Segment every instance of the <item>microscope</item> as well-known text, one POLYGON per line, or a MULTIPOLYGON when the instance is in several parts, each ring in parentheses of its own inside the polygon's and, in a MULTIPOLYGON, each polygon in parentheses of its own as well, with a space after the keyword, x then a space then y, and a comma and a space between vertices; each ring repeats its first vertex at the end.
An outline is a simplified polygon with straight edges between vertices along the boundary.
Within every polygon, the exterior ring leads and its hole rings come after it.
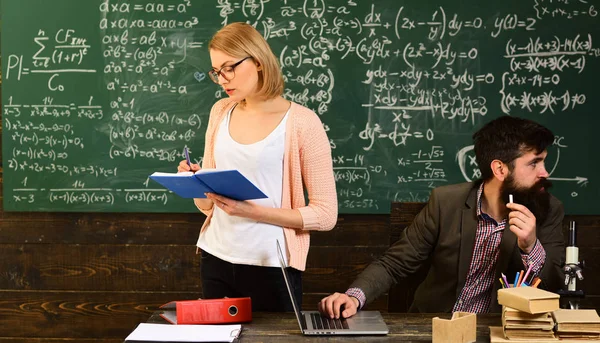
POLYGON ((572 309, 579 309, 580 301, 584 296, 583 290, 577 290, 576 284, 578 280, 580 281, 584 279, 582 271, 585 265, 585 261, 579 261, 579 249, 576 245, 576 229, 575 222, 571 221, 569 224, 569 236, 568 245, 566 248, 566 259, 563 268, 565 275, 565 282, 566 290, 560 290, 558 292, 561 296, 561 308, 572 309))

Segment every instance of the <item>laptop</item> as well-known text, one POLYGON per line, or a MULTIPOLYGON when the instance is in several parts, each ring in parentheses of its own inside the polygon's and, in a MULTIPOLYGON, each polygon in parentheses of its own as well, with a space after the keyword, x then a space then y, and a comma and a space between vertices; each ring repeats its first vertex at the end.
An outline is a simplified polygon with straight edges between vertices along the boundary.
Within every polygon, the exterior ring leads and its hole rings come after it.
POLYGON ((289 282, 286 269, 286 265, 281 247, 277 239, 277 250, 282 272, 301 331, 304 335, 384 335, 390 332, 379 311, 359 311, 352 317, 345 319, 331 319, 323 316, 317 311, 300 311, 289 282))

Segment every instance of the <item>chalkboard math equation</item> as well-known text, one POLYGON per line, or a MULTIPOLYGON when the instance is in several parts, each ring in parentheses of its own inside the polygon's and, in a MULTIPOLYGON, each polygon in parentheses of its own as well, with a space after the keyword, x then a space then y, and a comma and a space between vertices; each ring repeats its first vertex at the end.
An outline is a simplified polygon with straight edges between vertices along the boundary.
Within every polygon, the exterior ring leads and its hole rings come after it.
POLYGON ((600 71, 600 18, 594 1, 511 0, 414 3, 400 0, 217 0, 211 1, 167 0, 58 0, 47 2, 32 0, 6 0, 2 2, 3 19, 2 54, 2 142, 4 210, 19 211, 197 212, 193 204, 159 187, 147 177, 153 171, 173 172, 186 146, 194 163, 201 163, 209 111, 214 102, 227 95, 206 77, 211 65, 207 49, 209 38, 222 26, 237 20, 251 23, 264 35, 278 58, 286 84, 283 97, 313 109, 319 115, 330 140, 340 213, 388 213, 392 201, 426 202, 432 187, 478 179, 480 173, 473 156, 471 135, 487 121, 506 114, 533 119, 551 128, 556 136, 546 162, 555 195, 564 202, 568 214, 599 214, 600 204, 593 200, 600 190, 597 179, 599 143, 589 128, 599 127, 600 95, 595 80, 600 71))

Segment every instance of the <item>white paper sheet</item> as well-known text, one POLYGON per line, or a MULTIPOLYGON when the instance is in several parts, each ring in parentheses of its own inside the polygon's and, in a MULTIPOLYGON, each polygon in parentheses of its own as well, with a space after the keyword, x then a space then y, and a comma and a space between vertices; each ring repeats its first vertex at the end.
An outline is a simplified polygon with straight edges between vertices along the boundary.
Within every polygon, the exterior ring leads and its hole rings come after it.
POLYGON ((231 342, 239 335, 241 328, 241 324, 231 325, 178 325, 141 323, 126 339, 126 341, 151 341, 174 342, 231 342))

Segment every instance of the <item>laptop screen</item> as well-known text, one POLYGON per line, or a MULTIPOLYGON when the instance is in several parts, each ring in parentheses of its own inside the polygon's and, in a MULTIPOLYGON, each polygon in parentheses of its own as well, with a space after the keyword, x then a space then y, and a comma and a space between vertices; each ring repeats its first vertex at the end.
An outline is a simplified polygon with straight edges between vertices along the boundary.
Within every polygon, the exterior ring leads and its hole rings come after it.
POLYGON ((280 263, 281 268, 285 283, 292 302, 293 308, 296 315, 299 326, 302 332, 304 330, 301 319, 301 314, 299 310, 299 304, 298 306, 293 293, 291 289, 290 283, 287 276, 286 265, 283 254, 280 244, 279 240, 276 240, 278 256, 280 263))

